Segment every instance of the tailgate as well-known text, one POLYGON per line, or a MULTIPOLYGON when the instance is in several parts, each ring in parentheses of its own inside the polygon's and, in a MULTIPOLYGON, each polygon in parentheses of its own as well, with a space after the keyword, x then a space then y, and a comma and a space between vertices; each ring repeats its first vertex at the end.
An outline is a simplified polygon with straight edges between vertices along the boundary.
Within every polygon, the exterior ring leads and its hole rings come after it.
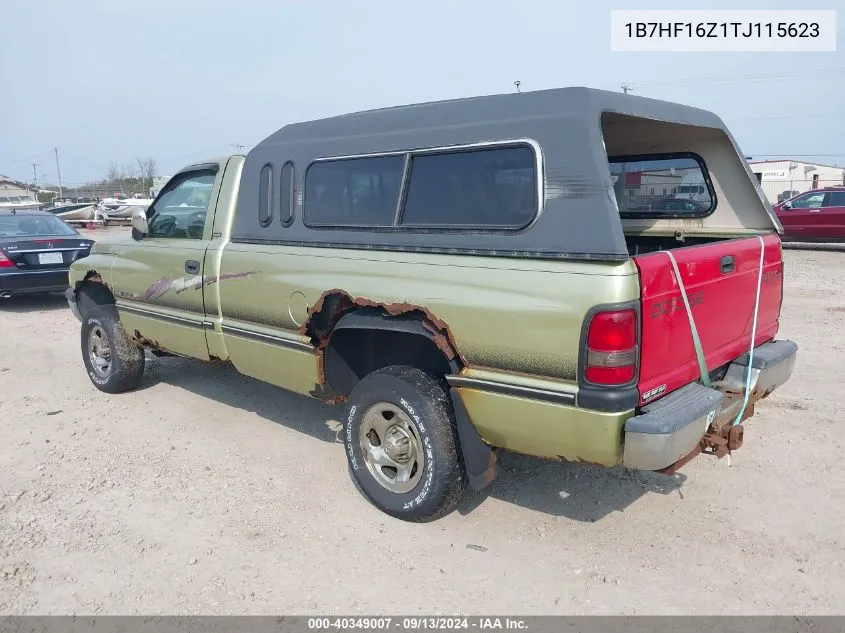
MULTIPOLYGON (((758 238, 752 237, 672 250, 684 283, 708 367, 711 371, 735 359, 749 350, 758 275, 761 244, 758 238)), ((642 322, 639 391, 641 405, 698 379, 699 371, 689 321, 669 257, 662 251, 634 257, 641 279, 642 322)), ((773 338, 777 332, 782 296, 782 257, 779 237, 775 234, 764 237, 765 251, 755 346, 773 338)))

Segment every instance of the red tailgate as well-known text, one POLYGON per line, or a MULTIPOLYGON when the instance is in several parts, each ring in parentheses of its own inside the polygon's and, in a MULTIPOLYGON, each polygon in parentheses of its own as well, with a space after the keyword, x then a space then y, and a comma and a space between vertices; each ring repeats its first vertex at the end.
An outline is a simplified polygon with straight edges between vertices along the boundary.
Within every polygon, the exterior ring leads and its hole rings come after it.
MULTIPOLYGON (((672 250, 687 292, 709 370, 713 370, 739 357, 749 349, 760 258, 760 239, 753 237, 672 250)), ((641 278, 642 322, 639 388, 640 404, 644 403, 643 394, 649 394, 649 401, 700 378, 688 317, 668 254, 661 252, 634 257, 641 278)), ((780 241, 776 234, 764 237, 765 250, 756 339, 756 346, 772 338, 777 333, 782 294, 782 261, 780 241)))

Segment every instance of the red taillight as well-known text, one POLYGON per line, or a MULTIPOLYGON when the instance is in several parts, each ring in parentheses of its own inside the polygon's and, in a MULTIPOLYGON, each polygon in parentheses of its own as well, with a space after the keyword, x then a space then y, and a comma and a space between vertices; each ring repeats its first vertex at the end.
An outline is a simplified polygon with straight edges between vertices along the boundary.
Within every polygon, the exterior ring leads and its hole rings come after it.
POLYGON ((637 351, 637 313, 633 308, 615 311, 601 312, 594 315, 590 322, 587 335, 585 378, 588 382, 604 385, 618 385, 630 383, 636 377, 637 351))
POLYGON ((3 250, 0 250, 0 268, 15 267, 15 265, 6 255, 3 250))

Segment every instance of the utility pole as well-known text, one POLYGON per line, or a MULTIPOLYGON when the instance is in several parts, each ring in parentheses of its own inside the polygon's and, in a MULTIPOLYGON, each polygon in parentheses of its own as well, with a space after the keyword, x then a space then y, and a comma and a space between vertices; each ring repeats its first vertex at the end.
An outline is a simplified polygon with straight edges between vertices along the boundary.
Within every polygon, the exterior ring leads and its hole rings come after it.
POLYGON ((57 175, 59 187, 59 198, 63 198, 63 193, 59 163, 58 152, 57 147, 54 147, 55 155, 56 159, 57 175))
POLYGON ((38 186, 36 169, 39 164, 37 163, 32 163, 34 181, 34 185, 36 190, 36 196, 37 194, 38 186))
POLYGON ((245 146, 240 144, 234 143, 233 143, 229 145, 235 148, 237 152, 240 152, 244 147, 245 146))
POLYGON ((626 83, 621 83, 621 88, 624 94, 628 94, 629 92, 633 92, 634 88, 630 86, 630 85, 626 83))

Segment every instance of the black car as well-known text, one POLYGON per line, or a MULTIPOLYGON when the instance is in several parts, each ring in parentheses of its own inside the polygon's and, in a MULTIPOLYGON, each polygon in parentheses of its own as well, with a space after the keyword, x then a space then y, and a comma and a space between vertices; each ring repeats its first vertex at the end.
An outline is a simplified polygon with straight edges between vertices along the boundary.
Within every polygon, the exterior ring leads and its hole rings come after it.
POLYGON ((8 298, 17 294, 59 291, 68 288, 68 269, 72 262, 89 254, 93 241, 84 237, 77 231, 61 219, 48 212, 37 210, 0 210, 0 298, 8 298))

